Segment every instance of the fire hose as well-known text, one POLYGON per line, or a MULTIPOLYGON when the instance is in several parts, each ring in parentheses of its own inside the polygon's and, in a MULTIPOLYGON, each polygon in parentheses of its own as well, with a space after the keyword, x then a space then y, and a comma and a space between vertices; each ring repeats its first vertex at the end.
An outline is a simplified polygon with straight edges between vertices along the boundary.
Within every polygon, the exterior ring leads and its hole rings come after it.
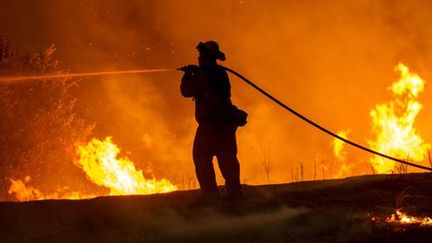
MULTIPOLYGON (((242 80, 272 101, 287 111, 291 113, 307 123, 327 134, 348 144, 362 150, 402 164, 430 171, 432 171, 432 168, 426 166, 420 165, 390 156, 371 149, 342 137, 315 122, 301 114, 292 108, 291 108, 261 88, 248 79, 237 72, 229 68, 222 66, 224 69, 233 74, 242 80)), ((111 75, 120 74, 134 74, 147 73, 166 72, 170 71, 181 70, 182 69, 140 69, 138 70, 110 71, 83 73, 55 74, 43 75, 28 76, 8 77, 0 77, 0 82, 14 82, 26 80, 37 80, 50 79, 74 77, 93 76, 111 75)))
POLYGON ((237 72, 227 67, 223 67, 224 69, 233 74, 251 86, 272 101, 287 111, 291 113, 307 123, 327 134, 344 142, 350 145, 372 154, 380 156, 387 159, 392 160, 399 163, 418 168, 430 171, 432 171, 432 168, 421 165, 416 164, 400 159, 387 155, 371 149, 342 137, 315 122, 301 114, 292 108, 291 108, 264 90, 248 79, 237 72))

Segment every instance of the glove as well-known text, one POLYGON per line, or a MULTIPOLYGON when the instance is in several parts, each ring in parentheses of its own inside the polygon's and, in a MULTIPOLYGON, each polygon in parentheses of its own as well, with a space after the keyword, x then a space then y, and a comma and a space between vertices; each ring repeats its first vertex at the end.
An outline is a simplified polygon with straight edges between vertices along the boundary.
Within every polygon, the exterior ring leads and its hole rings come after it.
POLYGON ((192 73, 198 70, 198 66, 196 65, 188 65, 184 66, 176 69, 182 71, 183 71, 187 73, 192 73))

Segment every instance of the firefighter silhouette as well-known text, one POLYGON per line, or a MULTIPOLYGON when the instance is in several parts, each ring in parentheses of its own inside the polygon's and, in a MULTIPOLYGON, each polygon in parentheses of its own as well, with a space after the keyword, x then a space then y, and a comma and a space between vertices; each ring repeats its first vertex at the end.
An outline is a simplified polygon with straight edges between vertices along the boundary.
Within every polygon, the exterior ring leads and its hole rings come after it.
POLYGON ((240 182, 240 173, 239 162, 237 158, 237 150, 236 133, 237 127, 245 124, 247 114, 233 106, 231 99, 230 83, 226 70, 221 66, 217 64, 217 60, 225 61, 225 54, 219 50, 219 45, 214 41, 208 41, 206 42, 200 42, 196 47, 199 53, 198 60, 198 65, 190 65, 180 68, 184 73, 180 84, 181 93, 184 97, 193 98, 195 105, 195 116, 198 126, 193 145, 193 159, 197 178, 202 192, 204 196, 215 197, 219 196, 213 164, 213 157, 215 156, 222 174, 225 180, 226 189, 228 193, 227 198, 232 199, 242 198, 242 194, 240 182))

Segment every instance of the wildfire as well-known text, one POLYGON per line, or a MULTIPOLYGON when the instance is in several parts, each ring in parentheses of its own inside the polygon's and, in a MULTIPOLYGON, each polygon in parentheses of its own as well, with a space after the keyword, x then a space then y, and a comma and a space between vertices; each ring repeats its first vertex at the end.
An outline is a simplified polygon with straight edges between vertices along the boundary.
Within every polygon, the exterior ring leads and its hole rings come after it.
MULTIPOLYGON (((143 175, 141 170, 137 170, 134 163, 126 158, 117 158, 120 152, 118 146, 111 142, 111 138, 107 137, 102 141, 97 139, 93 139, 86 145, 78 146, 77 152, 79 156, 79 160, 75 162, 77 166, 83 169, 89 179, 96 184, 110 189, 109 195, 123 195, 163 193, 177 190, 176 186, 172 184, 166 179, 158 180, 154 178, 150 179, 146 179, 143 175)), ((93 194, 86 194, 79 192, 71 191, 67 188, 58 189, 56 193, 46 194, 35 188, 30 184, 31 178, 27 175, 24 180, 16 179, 10 179, 11 185, 7 193, 15 196, 18 201, 40 200, 49 199, 76 199, 93 198, 98 195, 93 194)))
POLYGON ((9 179, 11 183, 11 185, 8 191, 9 194, 15 194, 15 197, 20 201, 42 198, 43 194, 38 190, 29 185, 25 185, 31 180, 30 176, 26 176, 24 180, 25 181, 19 180, 9 179))
MULTIPOLYGON (((383 153, 400 158, 409 159, 416 162, 420 162, 424 160, 425 152, 431 148, 430 144, 424 142, 422 138, 417 133, 414 124, 416 118, 423 105, 418 100, 418 95, 423 91, 425 82, 416 74, 409 71, 408 67, 400 63, 394 68, 400 75, 400 79, 393 83, 388 89, 391 90, 396 97, 395 100, 382 104, 377 105, 370 113, 372 120, 372 129, 376 136, 375 140, 368 141, 371 148, 383 153)), ((388 173, 394 171, 395 162, 376 156, 370 159, 370 161, 377 173, 388 173)))
MULTIPOLYGON (((351 173, 352 165, 350 165, 346 163, 347 153, 344 149, 345 142, 344 144, 344 142, 340 140, 335 138, 332 142, 333 152, 338 161, 341 165, 340 164, 338 171, 331 177, 334 178, 342 178, 351 175, 351 173)), ((349 130, 345 130, 337 133, 337 135, 346 139, 349 132, 349 130)))
POLYGON ((89 179, 96 184, 110 189, 109 195, 151 194, 156 193, 162 193, 177 190, 177 187, 165 179, 158 180, 154 179, 147 179, 143 176, 142 171, 136 169, 134 163, 126 158, 116 158, 120 152, 120 149, 112 142, 109 136, 102 141, 97 139, 93 139, 85 146, 79 146, 78 151, 80 158, 76 163, 85 171, 89 179))
MULTIPOLYGON (((346 159, 346 153, 347 152, 343 151, 344 145, 345 143, 342 141, 336 138, 332 141, 333 148, 333 152, 336 157, 337 158, 342 161, 345 161, 346 159)), ((349 131, 341 131, 336 134, 339 136, 346 139, 349 131)))
POLYGON ((397 212, 388 217, 387 217, 385 221, 389 223, 409 224, 418 224, 421 226, 432 226, 432 218, 428 217, 416 217, 408 215, 407 214, 402 212, 399 209, 395 211, 397 212))
POLYGON ((78 199, 91 198, 96 197, 96 195, 90 194, 86 194, 79 192, 70 192, 66 186, 66 188, 58 189, 55 193, 47 194, 43 193, 39 190, 30 185, 31 177, 27 175, 24 180, 16 179, 18 180, 10 179, 11 185, 8 191, 9 194, 13 194, 18 201, 42 200, 49 199, 78 199))

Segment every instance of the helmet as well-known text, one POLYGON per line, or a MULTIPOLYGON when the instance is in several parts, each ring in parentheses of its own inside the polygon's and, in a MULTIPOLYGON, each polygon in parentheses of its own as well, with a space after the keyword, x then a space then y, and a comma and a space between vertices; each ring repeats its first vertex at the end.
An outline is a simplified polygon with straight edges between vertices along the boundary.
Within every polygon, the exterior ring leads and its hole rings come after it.
POLYGON ((205 53, 210 55, 219 60, 224 61, 226 60, 225 54, 219 50, 221 49, 219 47, 218 42, 210 40, 212 41, 200 42, 199 43, 196 48, 197 48, 199 52, 205 52, 205 53))

